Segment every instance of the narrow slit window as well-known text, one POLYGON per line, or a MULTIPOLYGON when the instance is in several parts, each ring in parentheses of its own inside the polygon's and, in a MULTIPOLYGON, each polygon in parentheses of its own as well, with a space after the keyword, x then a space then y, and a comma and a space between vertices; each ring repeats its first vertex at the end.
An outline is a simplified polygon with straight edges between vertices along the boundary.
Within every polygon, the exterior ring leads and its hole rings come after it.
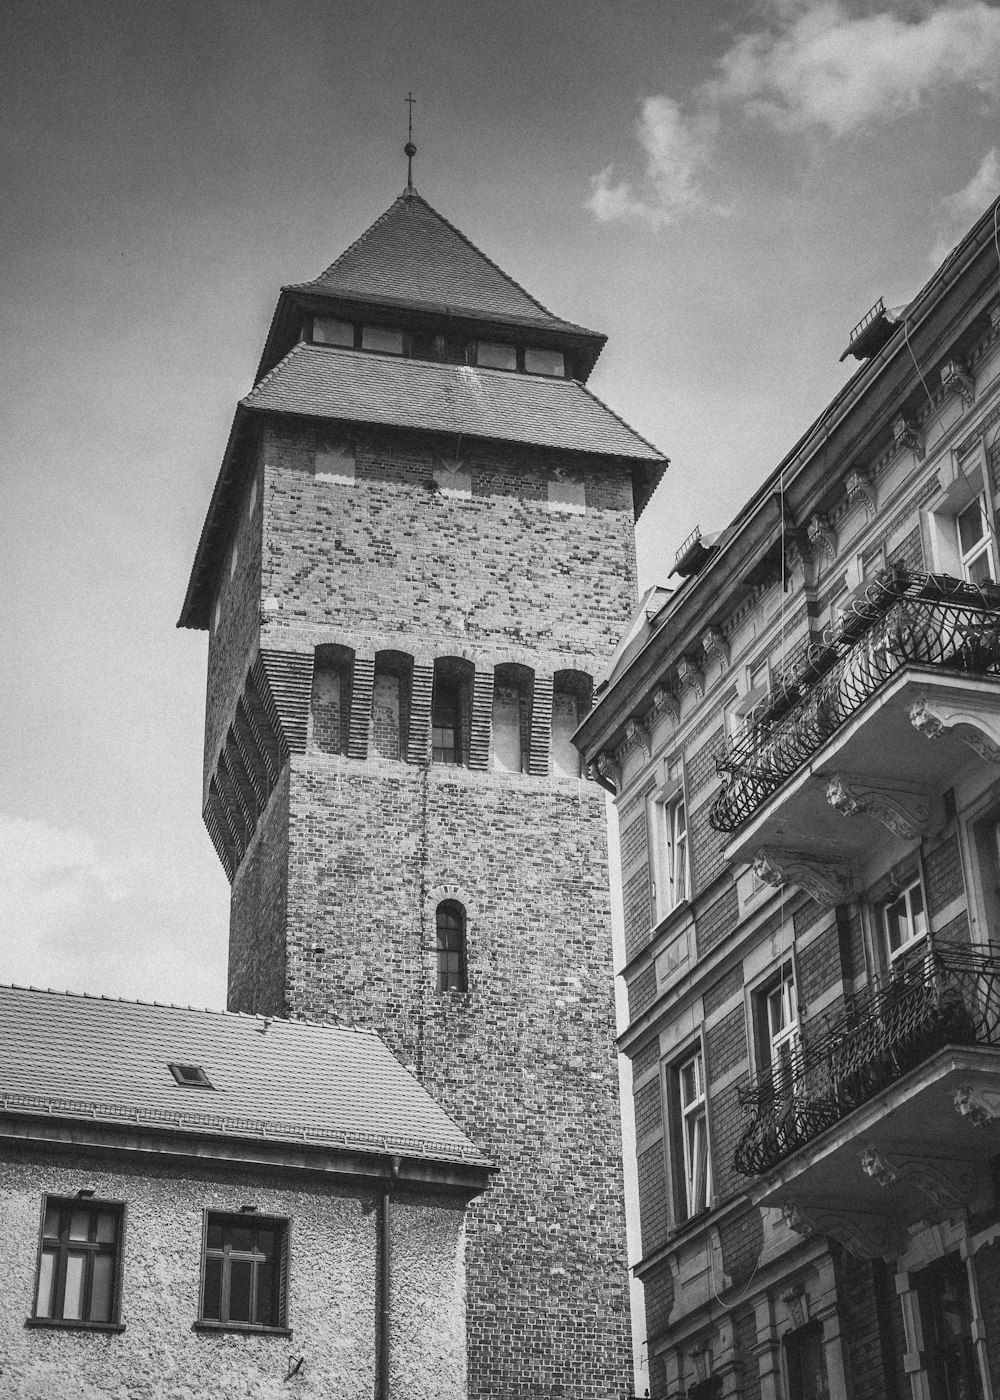
POLYGON ((445 901, 437 906, 436 917, 437 989, 439 993, 467 991, 466 918, 464 907, 456 901, 445 901))

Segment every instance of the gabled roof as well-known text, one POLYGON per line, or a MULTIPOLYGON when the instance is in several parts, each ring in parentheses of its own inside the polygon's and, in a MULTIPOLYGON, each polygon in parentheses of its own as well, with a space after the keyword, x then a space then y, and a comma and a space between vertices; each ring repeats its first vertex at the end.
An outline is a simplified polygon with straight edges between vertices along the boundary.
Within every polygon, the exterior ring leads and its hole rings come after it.
POLYGON ((301 342, 240 403, 247 408, 349 421, 390 425, 627 458, 666 466, 664 455, 638 435, 578 381, 316 346, 301 342))
POLYGON ((315 280, 288 289, 351 298, 448 307, 483 316, 525 320, 552 329, 583 329, 557 319, 416 193, 400 195, 388 210, 315 280))
POLYGON ((273 1140, 367 1153, 487 1167, 487 1159, 372 1031, 0 985, 0 1114, 44 1114, 196 1135, 273 1140), (201 1066, 213 1089, 180 1086, 167 1067, 171 1063, 201 1066))

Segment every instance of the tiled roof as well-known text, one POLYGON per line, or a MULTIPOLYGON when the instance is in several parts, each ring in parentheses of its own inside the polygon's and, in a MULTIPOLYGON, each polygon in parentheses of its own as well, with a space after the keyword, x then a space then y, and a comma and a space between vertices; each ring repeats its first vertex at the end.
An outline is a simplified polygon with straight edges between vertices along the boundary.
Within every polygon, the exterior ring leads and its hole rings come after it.
POLYGON ((442 305, 490 316, 523 318, 551 328, 567 327, 540 304, 418 195, 403 195, 319 277, 296 288, 347 297, 387 299, 400 302, 442 305))
POLYGON ((76 995, 0 985, 0 1112, 49 1114, 178 1131, 281 1141, 484 1166, 484 1156, 374 1033, 317 1024, 76 995), (169 1062, 201 1066, 214 1090, 181 1087, 167 1069, 169 1062))
POLYGON ((664 465, 665 457, 624 423, 586 388, 576 381, 357 352, 300 343, 241 401, 244 407, 351 421, 392 425, 627 458, 664 465))

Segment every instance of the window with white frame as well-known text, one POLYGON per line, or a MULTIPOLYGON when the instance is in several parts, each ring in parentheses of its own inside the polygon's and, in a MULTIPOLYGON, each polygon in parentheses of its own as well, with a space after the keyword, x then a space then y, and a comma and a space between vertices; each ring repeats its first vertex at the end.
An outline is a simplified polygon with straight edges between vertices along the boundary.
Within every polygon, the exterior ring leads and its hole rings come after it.
POLYGON ((996 580, 996 569, 988 516, 989 507, 986 495, 982 494, 956 514, 955 518, 962 575, 965 580, 974 584, 996 580))
POLYGON ((668 782, 652 800, 651 812, 654 838, 654 891, 657 922, 690 897, 689 841, 682 763, 678 760, 668 766, 668 782))
POLYGON ((908 950, 927 934, 927 921, 921 881, 918 875, 882 904, 879 913, 886 954, 890 961, 908 950))
POLYGON ((675 1144, 675 1172, 677 1217, 683 1220, 690 1219, 709 1207, 712 1193, 711 1170, 708 1135, 707 1102, 704 1077, 703 1055, 700 1048, 677 1064, 673 1072, 679 1142, 675 1144))
POLYGON ((788 1087, 793 1077, 799 1030, 794 974, 791 961, 783 965, 778 974, 763 986, 756 999, 756 1016, 759 1070, 763 1074, 770 1074, 776 1092, 780 1092, 788 1087))

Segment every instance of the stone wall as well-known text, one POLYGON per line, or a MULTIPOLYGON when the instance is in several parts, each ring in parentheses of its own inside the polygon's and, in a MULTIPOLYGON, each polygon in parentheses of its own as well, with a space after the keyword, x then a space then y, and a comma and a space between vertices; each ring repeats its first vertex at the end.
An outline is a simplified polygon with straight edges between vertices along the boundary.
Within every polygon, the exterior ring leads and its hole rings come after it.
MULTIPOLYGON (((0 1162, 0 1239, 3 1252, 4 1306, 0 1311, 0 1396, 5 1400, 45 1400, 72 1395, 75 1400, 133 1400, 136 1396, 271 1399, 296 1394, 370 1400, 374 1388, 379 1265, 377 1196, 372 1192, 314 1178, 306 1182, 203 1166, 193 1170, 157 1163, 141 1168, 111 1156, 60 1157, 5 1144, 0 1162), (97 1197, 126 1204, 119 1333, 24 1326, 33 1308, 42 1195, 73 1196, 80 1187, 93 1188, 97 1197), (246 1203, 289 1221, 288 1322, 292 1336, 192 1330, 198 1316, 204 1210, 237 1211, 246 1203), (305 1358, 298 1377, 286 1383, 289 1354, 305 1358)), ((390 1341, 390 1392, 420 1400, 465 1400, 463 1205, 444 1197, 419 1198, 411 1194, 396 1198, 390 1208, 392 1269, 390 1341)))

